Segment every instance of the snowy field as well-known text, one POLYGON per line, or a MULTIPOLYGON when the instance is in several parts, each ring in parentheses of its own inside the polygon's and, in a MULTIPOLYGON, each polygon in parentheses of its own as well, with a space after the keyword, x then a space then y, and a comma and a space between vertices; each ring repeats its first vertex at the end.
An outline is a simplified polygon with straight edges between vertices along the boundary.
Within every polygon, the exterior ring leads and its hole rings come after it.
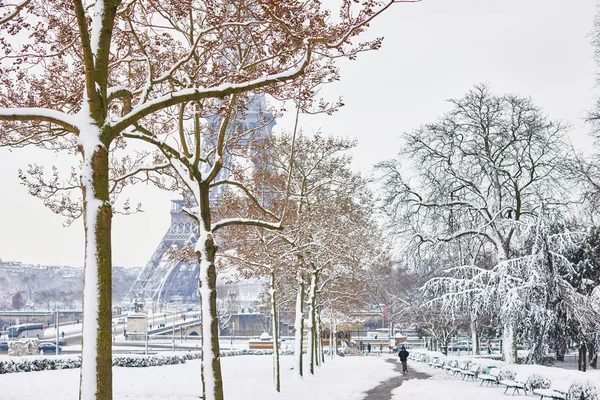
MULTIPOLYGON (((272 358, 268 356, 248 356, 226 357, 222 359, 225 394, 226 400, 305 400, 309 399, 330 400, 357 400, 366 398, 366 392, 391 378, 400 376, 395 367, 398 363, 396 355, 387 355, 358 357, 350 356, 328 361, 318 369, 315 376, 308 375, 303 379, 298 379, 291 369, 293 357, 282 357, 282 392, 278 394, 273 389, 271 383, 272 358)), ((190 361, 182 365, 142 368, 114 368, 114 399, 159 399, 180 400, 197 399, 200 393, 200 361, 190 361)), ((400 386, 392 391, 392 400, 416 399, 421 400, 462 400, 466 399, 507 400, 503 388, 480 386, 479 382, 465 381, 420 363, 409 361, 409 372, 400 386), (415 371, 432 375, 427 379, 414 379, 415 371)), ((24 399, 62 400, 77 398, 79 370, 50 371, 6 374, 0 376, 0 399, 24 399)), ((515 371, 528 370, 550 378, 583 381, 590 380, 600 388, 600 373, 595 369, 586 373, 564 369, 517 365, 509 367, 515 371)), ((486 361, 482 364, 504 366, 501 362, 486 361)))
MULTIPOLYGON (((282 392, 278 395, 272 388, 271 374, 272 356, 238 356, 222 358, 224 387, 226 399, 262 400, 279 399, 291 400, 310 399, 337 399, 351 400, 364 398, 363 392, 394 375, 393 366, 383 361, 385 357, 346 357, 326 362, 315 376, 308 376, 303 380, 297 379, 291 369, 293 357, 282 357, 282 392)), ((114 368, 114 399, 198 399, 201 392, 200 379, 200 361, 194 360, 181 365, 141 368, 114 368)), ((1 400, 24 399, 64 400, 77 398, 79 374, 79 370, 63 370, 5 374, 0 376, 0 396, 1 400)))

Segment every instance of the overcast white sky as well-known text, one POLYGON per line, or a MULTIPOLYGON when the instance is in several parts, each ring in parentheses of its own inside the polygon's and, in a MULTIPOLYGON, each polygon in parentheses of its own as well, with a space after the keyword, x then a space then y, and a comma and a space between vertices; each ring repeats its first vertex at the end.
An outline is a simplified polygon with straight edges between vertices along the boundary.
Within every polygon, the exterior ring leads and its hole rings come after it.
MULTIPOLYGON (((588 130, 581 120, 600 92, 595 83, 596 68, 589 37, 596 8, 596 0, 425 0, 415 4, 399 4, 373 23, 366 37, 386 36, 381 51, 364 54, 355 61, 342 63, 342 81, 323 89, 321 94, 332 99, 343 94, 346 106, 333 116, 302 117, 301 124, 308 132, 320 128, 326 133, 355 137, 360 141, 355 156, 355 168, 368 173, 377 161, 394 157, 399 149, 399 135, 435 119, 448 110, 447 99, 462 96, 476 83, 487 82, 496 93, 511 92, 529 96, 553 118, 572 122, 571 138, 576 143, 584 142, 588 130)), ((0 256, 2 260, 37 264, 83 266, 83 223, 77 220, 71 227, 63 228, 63 219, 44 207, 40 201, 28 195, 25 187, 18 184, 17 171, 40 156, 47 163, 58 162, 57 155, 33 149, 14 150, 0 149, 0 256)), ((138 186, 126 193, 136 202, 142 201, 145 213, 131 216, 115 216, 113 228, 113 264, 127 266, 145 266, 170 224, 170 199, 176 196, 146 186, 138 186)), ((291 129, 293 119, 286 117, 278 121, 277 129, 291 129)))

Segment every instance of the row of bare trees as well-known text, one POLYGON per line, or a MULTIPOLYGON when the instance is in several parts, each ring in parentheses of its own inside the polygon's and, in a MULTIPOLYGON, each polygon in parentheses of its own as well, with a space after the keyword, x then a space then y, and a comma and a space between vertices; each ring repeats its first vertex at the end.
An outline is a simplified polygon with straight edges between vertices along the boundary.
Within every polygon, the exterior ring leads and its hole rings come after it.
MULTIPOLYGON (((301 134, 272 137, 259 147, 268 151, 270 163, 254 163, 253 173, 256 180, 268 179, 261 186, 269 189, 261 199, 275 210, 287 207, 282 230, 271 230, 258 226, 226 231, 225 235, 232 235, 224 241, 234 245, 224 251, 222 268, 234 268, 240 278, 261 278, 268 282, 267 292, 273 338, 278 338, 278 307, 296 314, 295 372, 302 376, 305 369, 303 365, 304 330, 308 331, 309 372, 315 373, 315 367, 325 360, 320 338, 323 327, 322 314, 329 315, 325 322, 330 331, 335 331, 331 316, 337 315, 338 323, 347 321, 348 310, 364 307, 366 285, 364 278, 364 270, 375 259, 380 234, 372 219, 373 204, 366 180, 351 170, 348 152, 356 143, 346 139, 326 137, 318 133, 311 137, 301 134)), ((273 339, 274 361, 274 384, 278 391, 280 386, 279 374, 278 341, 273 339)))
MULTIPOLYGON (((197 244, 193 251, 200 266, 200 290, 203 322, 201 379, 204 399, 223 399, 216 305, 215 235, 223 228, 237 225, 267 229, 282 229, 287 205, 276 214, 242 182, 221 178, 226 158, 236 156, 235 140, 252 134, 252 128, 231 124, 254 93, 265 93, 279 99, 295 98, 305 111, 330 111, 337 106, 317 99, 318 87, 339 78, 335 60, 380 47, 381 38, 362 43, 356 40, 374 18, 400 1, 341 1, 329 8, 319 2, 275 1, 184 1, 158 2, 141 0, 69 1, 14 0, 0 3, 0 144, 16 148, 33 145, 61 152, 61 157, 71 162, 73 154, 80 154, 80 163, 66 179, 46 178, 36 164, 23 177, 33 195, 39 196, 54 211, 70 218, 83 217, 85 230, 84 317, 80 399, 112 399, 111 344, 111 224, 113 212, 132 212, 129 202, 117 203, 117 197, 126 185, 144 180, 172 190, 183 189, 190 198, 189 214, 198 221, 197 244), (226 185, 243 194, 254 204, 245 214, 233 216, 215 212, 210 202, 210 192, 226 185)), ((289 241, 298 248, 296 260, 309 268, 298 277, 300 287, 310 280, 313 299, 319 287, 319 273, 325 266, 302 258, 314 252, 313 239, 302 235, 289 241)), ((300 216, 310 204, 300 201, 300 216)))

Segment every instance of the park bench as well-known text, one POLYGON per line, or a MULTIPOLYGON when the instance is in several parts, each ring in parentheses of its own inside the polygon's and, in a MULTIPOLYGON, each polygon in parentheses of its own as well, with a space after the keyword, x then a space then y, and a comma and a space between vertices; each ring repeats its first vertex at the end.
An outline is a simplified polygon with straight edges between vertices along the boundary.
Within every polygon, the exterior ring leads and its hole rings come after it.
POLYGON ((446 363, 443 367, 443 368, 447 373, 451 373, 453 372, 452 369, 458 367, 458 361, 456 360, 450 360, 450 361, 446 363))
POLYGON ((465 362, 461 363, 463 364, 458 365, 458 361, 456 367, 452 368, 451 370, 454 376, 461 374, 461 376, 463 371, 468 369, 469 367, 469 363, 465 362))
POLYGON ((481 368, 479 365, 473 364, 470 367, 462 372, 463 378, 463 379, 467 379, 471 378, 475 381, 477 377, 481 368))
POLYGON ((527 378, 528 377, 521 373, 516 375, 516 377, 512 380, 500 380, 498 384, 506 386, 505 394, 509 388, 513 388, 513 396, 515 393, 519 393, 519 390, 523 390, 526 396, 527 394, 527 378))
POLYGON ((496 367, 491 367, 487 373, 483 373, 478 375, 478 378, 481 379, 481 384, 482 386, 485 381, 488 386, 491 384, 495 384, 498 385, 499 381, 499 377, 500 369, 496 367))
POLYGON ((437 369, 438 368, 443 369, 446 363, 446 360, 441 358, 438 358, 437 361, 432 366, 437 369))
POLYGON ((560 400, 566 400, 570 387, 571 387, 571 383, 567 381, 558 381, 552 383, 550 388, 546 389, 534 389, 533 393, 540 396, 540 400, 543 400, 544 398, 560 400))
POLYGON ((427 364, 431 367, 432 367, 436 364, 438 363, 439 359, 439 357, 434 357, 430 359, 427 364))

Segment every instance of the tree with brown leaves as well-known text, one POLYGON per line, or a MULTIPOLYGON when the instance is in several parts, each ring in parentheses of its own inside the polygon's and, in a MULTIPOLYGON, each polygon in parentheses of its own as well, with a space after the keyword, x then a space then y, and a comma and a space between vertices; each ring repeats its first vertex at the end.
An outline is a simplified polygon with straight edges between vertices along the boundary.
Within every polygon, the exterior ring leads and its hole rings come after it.
MULTIPOLYGON (((358 44, 354 40, 374 18, 401 0, 359 1, 341 0, 337 9, 327 9, 319 2, 277 1, 174 1, 163 3, 146 0, 85 2, 81 0, 47 2, 39 0, 2 2, 0 10, 0 141, 3 145, 17 147, 30 144, 57 149, 75 149, 82 157, 80 184, 83 194, 83 214, 86 239, 83 342, 80 387, 80 399, 112 399, 111 346, 111 222, 113 209, 110 197, 109 153, 125 134, 152 138, 158 125, 170 132, 168 116, 183 110, 199 108, 207 99, 226 99, 225 108, 238 95, 252 91, 264 91, 281 99, 299 95, 307 105, 315 102, 316 86, 339 78, 334 59, 342 57, 354 58, 359 52, 379 48, 381 39, 358 44)), ((172 159, 201 190, 195 193, 202 221, 200 235, 204 248, 197 253, 210 270, 214 244, 204 198, 222 160, 222 153, 217 153, 214 167, 201 173, 197 168, 199 161, 181 147, 181 157, 172 159)), ((223 399, 219 370, 205 370, 205 399, 223 399)))

